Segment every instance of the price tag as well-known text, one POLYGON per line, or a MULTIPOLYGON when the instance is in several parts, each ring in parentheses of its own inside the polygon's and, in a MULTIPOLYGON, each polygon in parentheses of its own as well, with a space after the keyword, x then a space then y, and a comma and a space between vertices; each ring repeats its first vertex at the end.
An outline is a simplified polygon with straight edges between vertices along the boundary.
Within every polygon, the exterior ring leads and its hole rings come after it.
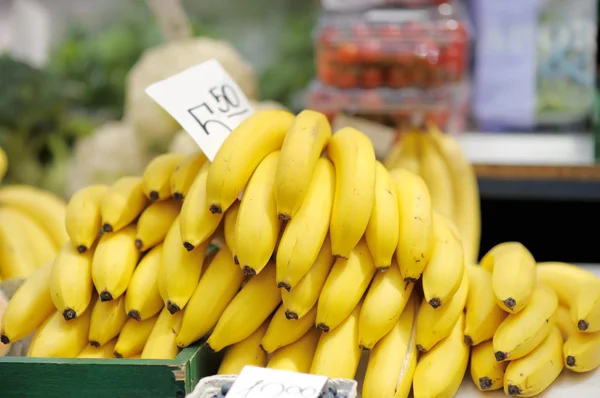
POLYGON ((213 161, 216 154, 224 141, 235 127, 254 112, 243 92, 217 60, 212 59, 166 79, 153 84, 146 89, 146 93, 172 116, 192 137, 209 160, 213 161))
POLYGON ((328 379, 327 377, 286 371, 247 366, 242 371, 227 394, 227 398, 318 398, 328 379))

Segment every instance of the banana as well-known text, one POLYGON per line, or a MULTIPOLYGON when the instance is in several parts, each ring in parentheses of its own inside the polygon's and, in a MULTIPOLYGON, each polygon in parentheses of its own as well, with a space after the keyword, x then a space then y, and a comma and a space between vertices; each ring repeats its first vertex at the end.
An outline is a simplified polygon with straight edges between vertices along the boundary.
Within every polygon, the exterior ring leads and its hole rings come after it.
POLYGON ((215 352, 221 351, 225 347, 240 342, 257 330, 281 302, 281 294, 275 283, 275 275, 276 271, 275 264, 269 263, 263 271, 250 279, 229 304, 218 320, 214 329, 207 342, 208 346, 215 352))
POLYGON ((8 167, 8 159, 6 154, 4 150, 0 146, 0 181, 1 183, 6 174, 8 167))
POLYGON ((253 275, 261 272, 268 262, 275 249, 282 222, 278 219, 273 187, 276 168, 280 154, 278 150, 266 156, 256 169, 249 181, 241 201, 236 223, 235 232, 236 257, 240 266, 246 275, 253 275))
POLYGON ((310 374, 321 375, 326 376, 331 379, 336 378, 354 379, 359 363, 362 351, 357 343, 358 339, 358 321, 362 302, 357 304, 352 312, 339 326, 328 333, 321 333, 310 369, 310 374))
POLYGON ((345 127, 334 134, 328 148, 328 155, 335 167, 336 174, 335 178, 336 182, 334 199, 330 225, 330 232, 333 255, 340 257, 347 258, 362 237, 367 227, 374 202, 375 180, 375 155, 372 143, 368 137, 359 131, 350 127, 345 127))
POLYGON ((26 337, 42 324, 55 310, 50 294, 49 278, 52 267, 52 262, 37 269, 19 288, 10 300, 1 318, 0 341, 5 345, 16 342, 26 337))
POLYGON ((508 362, 499 362, 495 360, 493 345, 490 339, 473 347, 471 356, 470 371, 473 382, 480 391, 489 391, 498 390, 503 388, 504 375, 508 362))
POLYGON ((127 315, 125 311, 125 297, 122 296, 117 299, 107 302, 97 300, 92 309, 88 338, 90 345, 97 347, 104 345, 117 336, 127 321, 127 315))
POLYGON ((179 214, 181 209, 181 204, 174 200, 166 200, 153 203, 142 212, 137 223, 137 231, 135 243, 136 247, 142 252, 146 251, 163 242, 169 229, 179 214))
POLYGON ((277 349, 271 356, 266 367, 272 369, 284 370, 294 372, 309 373, 319 339, 320 333, 317 329, 313 328, 298 340, 286 346, 277 349))
POLYGON ((135 245, 136 228, 133 224, 115 233, 105 234, 101 237, 94 254, 92 264, 92 276, 95 287, 99 294, 101 301, 108 301, 119 298, 125 291, 131 280, 132 275, 139 260, 140 254, 135 245))
POLYGON ((115 232, 125 227, 137 219, 138 217, 148 205, 148 200, 144 194, 142 186, 142 179, 139 177, 122 177, 113 184, 109 188, 105 195, 101 205, 102 227, 103 231, 107 233, 115 232))
POLYGON ((404 133, 400 144, 401 146, 397 159, 389 169, 401 168, 409 171, 415 174, 420 174, 419 147, 419 140, 421 132, 414 130, 410 130, 404 133))
POLYGON ((277 252, 276 258, 278 287, 282 287, 289 291, 294 288, 311 267, 315 261, 325 240, 329 228, 335 187, 335 171, 331 162, 326 158, 318 158, 313 176, 303 201, 299 209, 285 227, 277 252))
POLYGON ((284 305, 280 305, 278 309, 274 314, 270 321, 267 329, 260 343, 263 350, 269 355, 281 347, 291 344, 299 339, 315 326, 316 312, 317 310, 315 305, 305 316, 298 320, 291 320, 286 317, 284 305))
POLYGON ((401 169, 394 169, 390 174, 395 184, 398 197, 399 215, 399 242, 396 252, 396 259, 404 279, 408 281, 416 282, 421 276, 423 271, 431 256, 434 244, 433 219, 431 201, 428 189, 421 177, 409 171, 401 169))
POLYGON ((557 325, 561 331, 565 342, 563 348, 563 355, 565 367, 575 372, 588 372, 600 367, 600 332, 590 333, 582 333, 573 325, 569 310, 565 307, 559 306, 557 314, 557 325))
POLYGON ((522 311, 517 314, 510 314, 500 325, 496 331, 493 338, 493 345, 497 361, 513 360, 524 357, 535 349, 546 337, 550 332, 556 321, 556 311, 558 307, 558 300, 555 294, 551 289, 544 285, 540 284, 535 289, 532 295, 529 303, 522 311))
POLYGON ((317 328, 325 332, 329 332, 339 326, 352 312, 359 302, 370 283, 376 270, 364 239, 359 241, 347 258, 338 258, 335 262, 329 275, 322 289, 318 300, 316 322, 317 328))
POLYGON ((215 325, 227 307, 237 294, 245 278, 240 268, 234 263, 232 255, 227 247, 222 247, 207 267, 186 307, 183 315, 181 328, 177 336, 176 342, 179 347, 186 347, 208 333, 215 325))
POLYGON ((209 170, 207 180, 207 200, 209 204, 209 208, 212 213, 224 213, 241 193, 259 164, 267 155, 281 148, 286 133, 294 122, 294 115, 284 110, 265 110, 256 113, 243 121, 225 140, 217 153, 209 170))
POLYGON ((127 293, 125 299, 125 311, 129 317, 138 321, 143 321, 148 319, 159 313, 163 307, 164 303, 158 288, 158 270, 162 257, 163 245, 159 244, 153 248, 144 256, 135 269, 127 288, 127 293))
POLYGON ((411 296, 414 287, 414 283, 403 281, 399 268, 393 259, 393 265, 385 272, 379 272, 375 275, 364 300, 359 318, 359 336, 358 343, 361 348, 366 349, 372 349, 376 343, 389 333, 397 323, 403 312, 411 296))
POLYGON ((224 235, 226 244, 229 250, 234 257, 236 252, 235 247, 235 228, 237 221, 237 217, 239 209, 240 201, 236 200, 230 207, 226 212, 224 218, 224 235))
POLYGON ((442 156, 452 179, 454 211, 454 219, 460 233, 465 251, 465 260, 470 263, 476 263, 478 258, 481 234, 481 218, 480 199, 477 178, 473 165, 468 160, 459 144, 451 135, 441 133, 438 129, 431 129, 431 137, 442 156))
MULTIPOLYGON (((470 351, 468 345, 464 342, 463 337, 465 318, 464 313, 461 312, 458 318, 453 326, 450 334, 429 351, 420 357, 414 373, 413 384, 413 393, 415 398, 438 397, 453 397, 457 392, 463 379, 468 364, 470 351)), ((420 311, 425 307, 429 309, 428 305, 422 304, 420 311)), ((417 327, 417 337, 418 335, 418 325, 417 327)))
POLYGON ((100 347, 95 347, 91 345, 86 345, 83 349, 77 356, 77 358, 96 359, 102 359, 113 358, 115 357, 113 353, 114 349, 117 339, 115 338, 104 345, 100 347))
POLYGON ((49 279, 50 292, 52 300, 56 308, 63 316, 67 321, 77 317, 85 312, 91 302, 94 290, 92 278, 92 267, 93 251, 89 250, 83 253, 79 253, 74 244, 68 241, 60 251, 53 263, 49 279))
POLYGON ((497 245, 490 250, 482 259, 480 265, 492 273, 492 283, 493 291, 496 297, 498 305, 506 311, 512 314, 516 314, 528 305, 536 284, 536 264, 535 260, 527 248, 520 243, 516 242, 506 242, 497 245))
POLYGON ((282 300, 286 310, 285 312, 288 319, 301 319, 314 307, 318 300, 319 296, 329 274, 334 262, 334 258, 331 251, 331 245, 329 237, 327 236, 315 261, 308 272, 289 293, 286 289, 281 290, 282 300))
POLYGON ((278 217, 282 220, 290 220, 295 216, 308 193, 319 158, 329 142, 332 134, 331 127, 327 118, 324 114, 310 110, 304 110, 297 115, 292 125, 286 134, 281 149, 281 156, 277 168, 274 186, 278 217))
POLYGON ((383 163, 387 170, 391 170, 397 167, 396 165, 400 158, 401 153, 403 149, 403 141, 397 138, 383 160, 383 163))
POLYGON ((33 187, 21 185, 12 185, 0 188, 0 206, 6 205, 17 209, 27 214, 39 224, 51 238, 56 248, 60 248, 69 239, 65 227, 66 205, 64 201, 51 193, 37 189, 33 187))
POLYGON ((550 386, 559 375, 564 367, 562 355, 562 350, 563 342, 561 334, 557 327, 553 327, 549 334, 541 344, 528 355, 523 358, 510 361, 504 375, 504 391, 506 395, 525 397, 531 397, 539 394, 550 386))
POLYGON ((437 308, 441 306, 450 299, 457 291, 461 283, 464 271, 464 253, 460 239, 456 233, 456 229, 451 220, 434 210, 433 219, 433 224, 435 240, 435 245, 431 257, 424 270, 422 279, 424 295, 427 301, 433 308, 437 308))
POLYGON ((438 151, 432 139, 428 133, 423 132, 419 136, 420 166, 420 173, 428 188, 431 195, 432 204, 434 209, 451 220, 454 220, 454 208, 455 206, 452 179, 449 171, 442 157, 438 151))
MULTIPOLYGON (((446 304, 436 309, 426 303, 426 298, 421 304, 417 318, 416 340, 417 348, 420 352, 427 352, 439 344, 445 338, 451 334, 459 317, 463 314, 463 310, 467 301, 469 282, 468 273, 464 271, 462 280, 458 290, 446 304)), ((464 328, 465 327, 461 327, 461 333, 464 328)))
POLYGON ((140 356, 141 359, 175 359, 180 351, 179 347, 175 344, 175 339, 181 325, 182 312, 171 314, 166 307, 161 312, 157 319, 140 356))
POLYGON ((102 224, 102 219, 100 210, 103 199, 108 189, 107 185, 93 185, 84 188, 75 193, 68 202, 66 210, 66 219, 65 224, 70 240, 79 253, 83 253, 93 246, 99 235, 102 224))
POLYGON ((152 201, 165 200, 171 197, 171 177, 174 171, 187 156, 181 153, 168 153, 157 156, 149 163, 144 171, 142 178, 142 184, 144 195, 152 201))
POLYGON ((144 346, 146 343, 158 318, 158 314, 150 318, 143 321, 138 321, 132 318, 128 319, 122 328, 111 353, 118 358, 128 358, 142 353, 144 346))
POLYGON ((170 192, 175 200, 182 201, 186 198, 190 188, 204 164, 206 164, 208 159, 206 157, 203 152, 197 152, 189 155, 183 160, 179 164, 174 170, 170 179, 170 192))
POLYGON ((487 340, 492 339, 495 332, 499 326, 508 314, 496 305, 496 300, 492 290, 492 277, 489 271, 477 266, 467 265, 466 268, 469 278, 469 283, 468 296, 466 306, 466 319, 465 334, 464 338, 466 343, 471 346, 477 345, 487 340))
POLYGON ((582 284, 580 292, 577 294, 576 299, 571 308, 572 319, 575 324, 576 322, 579 331, 589 333, 600 332, 600 279, 596 278, 595 280, 590 280, 582 284))
POLYGON ((191 251, 188 251, 182 244, 180 228, 181 223, 178 217, 173 223, 165 238, 163 246, 161 259, 158 269, 158 288, 161 296, 168 310, 172 314, 184 308, 192 295, 197 285, 201 275, 208 246, 209 240, 204 242, 191 251))
POLYGON ((387 170, 380 162, 376 162, 375 171, 375 197, 373 206, 369 221, 365 233, 366 241, 375 263, 376 267, 381 270, 388 268, 398 245, 399 218, 398 211, 398 200, 395 185, 387 170))
POLYGON ((416 316, 418 312, 418 299, 413 295, 406 305, 404 310, 388 334, 378 341, 370 353, 362 389, 362 398, 406 398, 411 390, 413 377, 417 362, 418 352, 415 345, 416 323, 416 316))
POLYGON ((88 332, 90 327, 91 307, 80 316, 70 321, 66 321, 61 313, 56 311, 48 318, 44 322, 37 330, 34 336, 28 352, 28 356, 33 357, 75 358, 83 349, 88 343, 88 332))
POLYGON ((253 333, 243 340, 231 346, 227 349, 216 374, 223 375, 238 375, 245 366, 251 366, 264 367, 267 363, 267 354, 261 349, 260 342, 264 335, 267 328, 268 321, 266 321, 253 333))

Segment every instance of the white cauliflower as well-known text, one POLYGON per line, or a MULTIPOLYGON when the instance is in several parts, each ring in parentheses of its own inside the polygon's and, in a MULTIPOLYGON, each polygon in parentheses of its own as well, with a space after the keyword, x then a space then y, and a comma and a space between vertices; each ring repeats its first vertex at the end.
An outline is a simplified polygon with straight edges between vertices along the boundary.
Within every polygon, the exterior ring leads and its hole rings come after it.
POLYGON ((125 115, 148 148, 156 152, 163 152, 174 135, 180 128, 177 122, 170 116, 145 93, 145 89, 150 85, 198 64, 213 58, 219 61, 224 68, 250 99, 257 97, 257 84, 256 77, 252 69, 242 58, 232 46, 226 42, 207 38, 194 38, 189 40, 177 41, 147 50, 130 71, 127 80, 125 106, 125 115))

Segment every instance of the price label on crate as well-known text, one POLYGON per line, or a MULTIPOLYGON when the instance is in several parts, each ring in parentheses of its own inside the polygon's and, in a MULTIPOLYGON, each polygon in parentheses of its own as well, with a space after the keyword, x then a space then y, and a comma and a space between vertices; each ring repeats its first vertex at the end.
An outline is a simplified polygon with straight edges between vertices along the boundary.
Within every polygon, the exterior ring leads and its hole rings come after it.
POLYGON ((218 61, 212 59, 168 78, 153 84, 146 89, 146 93, 172 116, 192 137, 207 157, 212 161, 224 141, 233 130, 245 119, 252 114, 253 110, 243 92, 218 61))
POLYGON ((327 377, 286 371, 247 366, 242 371, 227 394, 227 398, 318 398, 328 379, 327 377))

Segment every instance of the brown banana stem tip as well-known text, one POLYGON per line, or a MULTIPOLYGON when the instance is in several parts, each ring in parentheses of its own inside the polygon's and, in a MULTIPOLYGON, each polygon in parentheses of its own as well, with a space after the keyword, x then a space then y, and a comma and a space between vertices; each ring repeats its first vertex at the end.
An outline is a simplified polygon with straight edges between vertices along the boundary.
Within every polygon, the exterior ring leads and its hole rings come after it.
POLYGON ((81 254, 85 253, 88 249, 87 246, 83 245, 79 245, 77 248, 77 252, 81 254))
POLYGON ((123 356, 119 353, 116 351, 113 352, 113 353, 116 358, 123 358, 123 356))
POLYGON ((278 218, 282 221, 286 221, 286 222, 290 220, 291 218, 290 216, 286 214, 280 213, 279 215, 278 213, 278 218))
POLYGON ((263 345, 261 344, 259 344, 259 348, 266 354, 269 355, 270 353, 264 349, 263 345))
POLYGON ((508 394, 512 396, 513 395, 520 395, 521 393, 521 391, 519 387, 514 385, 509 385, 508 388, 508 394))
POLYGON ((135 245, 137 249, 141 251, 144 246, 144 245, 141 239, 136 239, 135 241, 135 245))
POLYGON ((92 346, 97 348, 100 347, 100 343, 99 342, 94 340, 90 340, 89 344, 92 346))
POLYGON ((513 298, 509 297, 503 302, 507 308, 513 311, 516 305, 516 301, 513 298))
POLYGON ((473 341, 471 337, 467 335, 465 335, 464 338, 464 342, 469 346, 473 346, 473 341))
POLYGON ((64 310, 62 315, 66 321, 72 320, 72 319, 76 318, 77 315, 75 311, 71 309, 68 309, 64 310))
POLYGON ((507 358, 507 354, 499 351, 494 354, 497 362, 501 362, 506 360, 507 358))
POLYGON ((155 201, 159 200, 159 193, 156 191, 152 191, 149 193, 149 197, 151 201, 155 201))
POLYGON ((291 285, 289 283, 285 282, 279 282, 277 285, 278 288, 283 288, 287 291, 290 292, 291 290, 291 285))
POLYGON ((298 320, 298 316, 297 313, 294 312, 289 310, 286 310, 285 313, 286 318, 289 320, 298 320))
POLYGON ((141 321, 141 316, 139 312, 140 311, 134 310, 130 310, 128 313, 128 317, 136 320, 137 321, 141 321))
POLYGON ((576 361, 575 357, 571 356, 567 356, 566 358, 566 362, 567 366, 572 367, 576 365, 576 361))
POLYGON ((240 264, 238 259, 237 255, 234 255, 233 260, 234 258, 234 263, 235 265, 239 265, 240 264))
POLYGON ((183 245, 188 252, 191 251, 193 251, 195 247, 191 243, 187 242, 184 242, 183 245))
POLYGON ((183 194, 179 192, 175 192, 173 195, 174 199, 178 201, 182 201, 184 199, 184 195, 183 194))
POLYGON ((479 378, 479 385, 482 391, 483 390, 489 390, 492 386, 493 382, 492 381, 489 377, 483 377, 479 378))
POLYGON ((408 277, 403 279, 405 280, 404 281, 408 283, 416 283, 418 280, 418 278, 414 278, 408 277))
POLYGON ((376 267, 377 271, 382 272, 384 272, 388 270, 389 268, 389 266, 379 266, 381 267, 376 267))
POLYGON ((422 353, 426 352, 426 351, 422 345, 418 344, 417 343, 416 347, 419 352, 422 353))
POLYGON ((247 276, 251 276, 256 275, 256 271, 252 268, 249 266, 245 265, 243 268, 243 273, 247 276))
POLYGON ((174 314, 182 309, 177 305, 173 303, 170 301, 167 302, 167 307, 168 311, 172 314, 174 314))
POLYGON ((578 329, 582 331, 586 331, 589 327, 589 323, 586 321, 582 319, 578 321, 578 329))
POLYGON ((0 342, 1 342, 6 345, 10 344, 10 340, 6 335, 2 334, 1 336, 0 334, 0 342))
POLYGON ((429 304, 432 308, 436 309, 440 307, 442 304, 441 300, 438 298, 431 298, 433 299, 429 300, 429 304))
POLYGON ((105 290, 106 291, 101 292, 100 295, 100 300, 103 302, 109 301, 113 300, 113 298, 112 294, 105 290))
POLYGON ((222 212, 222 207, 216 204, 212 204, 209 209, 212 214, 221 214, 222 212))
POLYGON ((111 224, 105 223, 104 225, 103 223, 102 230, 106 233, 111 233, 113 232, 113 228, 111 224))
POLYGON ((316 327, 320 330, 326 333, 330 331, 330 327, 328 326, 323 323, 318 323, 316 327))

